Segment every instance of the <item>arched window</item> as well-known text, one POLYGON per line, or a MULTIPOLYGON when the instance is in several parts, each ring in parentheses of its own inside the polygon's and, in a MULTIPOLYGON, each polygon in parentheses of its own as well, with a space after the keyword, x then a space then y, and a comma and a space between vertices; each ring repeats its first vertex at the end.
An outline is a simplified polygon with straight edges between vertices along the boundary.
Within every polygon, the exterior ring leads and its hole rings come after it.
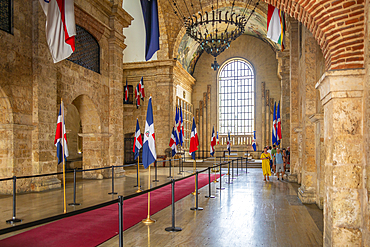
POLYGON ((13 0, 0 0, 0 29, 9 33, 12 33, 12 18, 13 4, 13 0))
POLYGON ((88 32, 83 28, 77 25, 76 26, 76 34, 75 38, 76 46, 75 52, 67 59, 75 63, 95 72, 100 73, 100 48, 98 43, 96 39, 88 32))
POLYGON ((248 135, 253 133, 254 129, 254 79, 254 71, 252 65, 244 59, 233 59, 224 63, 220 70, 218 79, 219 89, 219 128, 220 134, 227 134, 229 130, 232 135, 248 135))

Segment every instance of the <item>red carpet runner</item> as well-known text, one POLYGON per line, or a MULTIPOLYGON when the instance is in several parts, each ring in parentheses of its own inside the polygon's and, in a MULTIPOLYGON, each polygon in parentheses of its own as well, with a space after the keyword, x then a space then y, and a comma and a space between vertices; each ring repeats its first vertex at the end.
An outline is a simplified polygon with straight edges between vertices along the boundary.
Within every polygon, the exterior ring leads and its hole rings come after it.
MULTIPOLYGON (((88 212, 59 220, 0 241, 0 246, 4 247, 31 246, 36 247, 81 246, 96 246, 104 242, 118 234, 118 204, 114 204, 109 206, 88 212)), ((123 209, 124 215, 124 230, 128 229, 147 217, 147 194, 124 201, 123 209)), ((171 185, 169 185, 151 192, 151 215, 165 208, 171 204, 171 185)), ((180 200, 194 191, 194 176, 175 183, 175 197, 176 201, 180 200)), ((208 184, 208 174, 199 174, 199 188, 208 184)), ((212 182, 215 176, 212 173, 211 180, 212 182)))

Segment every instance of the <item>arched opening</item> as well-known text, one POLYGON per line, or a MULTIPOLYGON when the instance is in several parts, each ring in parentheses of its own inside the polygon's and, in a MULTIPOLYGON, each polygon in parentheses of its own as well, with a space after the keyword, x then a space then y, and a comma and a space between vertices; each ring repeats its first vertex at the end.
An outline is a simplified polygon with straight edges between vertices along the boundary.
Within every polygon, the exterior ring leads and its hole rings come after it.
POLYGON ((75 105, 72 104, 68 105, 66 110, 67 114, 65 119, 67 128, 66 130, 67 134, 68 146, 69 156, 67 159, 67 169, 75 169, 73 168, 82 169, 82 158, 83 154, 82 149, 82 137, 78 135, 82 133, 82 126, 79 112, 75 105))
POLYGON ((233 144, 238 145, 245 144, 252 135, 254 130, 255 108, 255 74, 253 66, 247 60, 240 58, 232 58, 223 63, 219 71, 218 78, 218 119, 219 133, 221 137, 221 142, 224 142, 228 133, 233 136, 233 144))

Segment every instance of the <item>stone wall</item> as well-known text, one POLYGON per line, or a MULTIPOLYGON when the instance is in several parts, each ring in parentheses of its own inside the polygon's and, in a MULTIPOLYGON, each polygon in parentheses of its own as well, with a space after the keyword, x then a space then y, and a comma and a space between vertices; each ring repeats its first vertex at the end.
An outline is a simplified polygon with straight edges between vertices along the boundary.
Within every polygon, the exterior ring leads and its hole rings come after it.
MULTIPOLYGON (((243 58, 250 62, 254 68, 255 72, 255 126, 258 149, 262 150, 263 146, 268 145, 267 139, 263 141, 262 125, 260 124, 262 120, 262 109, 267 103, 262 99, 262 82, 265 82, 265 90, 269 90, 271 98, 279 100, 281 92, 281 81, 277 75, 278 71, 278 64, 274 50, 266 43, 252 36, 242 35, 231 44, 229 49, 219 55, 216 59, 220 65, 232 58, 243 58)), ((203 100, 203 93, 207 92, 207 86, 210 85, 210 107, 210 119, 210 128, 206 130, 211 133, 213 125, 217 131, 219 129, 218 122, 218 87, 217 78, 219 71, 214 71, 210 66, 214 59, 211 55, 204 53, 199 59, 195 68, 194 77, 197 81, 193 89, 193 103, 194 107, 199 108, 199 102, 203 100)), ((271 135, 271 128, 264 128, 265 134, 271 135)), ((207 138, 204 148, 209 149, 208 143, 210 138, 207 138)))

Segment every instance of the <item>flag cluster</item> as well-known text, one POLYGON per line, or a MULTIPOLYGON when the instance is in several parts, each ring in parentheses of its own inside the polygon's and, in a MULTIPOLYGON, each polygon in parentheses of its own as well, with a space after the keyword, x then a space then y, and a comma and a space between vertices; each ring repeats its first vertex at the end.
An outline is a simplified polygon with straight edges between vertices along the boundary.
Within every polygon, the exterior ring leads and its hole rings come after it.
POLYGON ((273 144, 279 145, 282 138, 281 127, 280 109, 280 102, 279 102, 277 107, 276 108, 276 103, 275 101, 274 108, 273 121, 272 138, 272 144, 275 145, 273 144))
POLYGON ((179 107, 176 106, 175 123, 175 125, 172 132, 169 146, 171 147, 172 151, 172 156, 173 156, 177 153, 177 149, 176 146, 178 145, 183 146, 184 138, 184 130, 183 117, 182 110, 181 106, 179 107))
POLYGON ((210 155, 213 156, 215 152, 214 146, 215 148, 216 144, 216 138, 214 130, 214 128, 213 126, 211 139, 210 146, 210 155))
POLYGON ((286 25, 285 22, 285 17, 284 12, 280 10, 269 4, 268 6, 267 21, 267 37, 273 41, 274 42, 280 44, 283 52, 284 49, 286 25))
POLYGON ((143 78, 142 76, 140 81, 135 88, 135 98, 137 109, 140 105, 140 99, 143 100, 144 100, 145 94, 144 89, 144 85, 143 78))

